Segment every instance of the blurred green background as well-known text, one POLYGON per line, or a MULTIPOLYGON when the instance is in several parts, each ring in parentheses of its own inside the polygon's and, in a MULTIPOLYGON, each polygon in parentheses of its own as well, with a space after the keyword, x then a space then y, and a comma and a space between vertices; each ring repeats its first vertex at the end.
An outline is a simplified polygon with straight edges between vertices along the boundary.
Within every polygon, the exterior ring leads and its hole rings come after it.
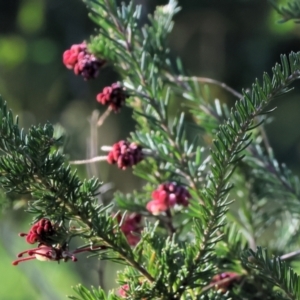
MULTIPOLYGON (((87 154, 87 140, 90 134, 89 119, 93 110, 98 109, 101 113, 105 110, 96 103, 95 96, 105 86, 119 79, 111 68, 105 68, 96 80, 85 82, 62 65, 62 52, 75 43, 79 43, 91 35, 95 26, 89 19, 84 4, 78 0, 19 0, 7 1, 1 0, 0 5, 0 92, 15 114, 19 114, 21 126, 27 128, 32 124, 50 122, 54 124, 62 124, 68 135, 67 152, 72 160, 85 158, 87 154)), ((174 30, 169 39, 173 57, 180 56, 191 75, 209 77, 222 81, 238 90, 249 87, 256 77, 261 78, 264 71, 270 72, 272 66, 279 61, 280 54, 300 50, 300 27, 291 22, 282 25, 275 22, 280 18, 267 1, 255 0, 178 0, 183 9, 177 16, 174 30)), ((87 260, 82 256, 76 264, 28 262, 13 268, 11 264, 17 253, 28 248, 25 242, 17 236, 19 232, 27 231, 29 227, 30 217, 23 212, 25 208, 16 206, 1 215, 0 223, 1 245, 0 250, 1 258, 0 271, 1 277, 0 300, 63 299, 65 294, 72 294, 70 286, 82 282, 88 286, 99 284, 99 262, 93 259, 87 260)), ((279 108, 272 116, 272 122, 265 127, 279 161, 287 163, 295 172, 299 174, 300 146, 300 103, 299 98, 300 92, 299 86, 283 99, 276 100, 276 104, 279 108)), ((112 114, 98 132, 99 145, 109 145, 122 138, 126 138, 135 125, 130 119, 130 110, 126 108, 118 115, 112 114)), ((114 182, 114 188, 127 193, 140 185, 141 181, 133 177, 130 171, 121 172, 115 168, 102 163, 97 165, 92 171, 79 166, 82 177, 96 174, 105 182, 114 182)), ((216 87, 211 87, 212 96, 230 104, 236 100, 231 95, 216 87)), ((144 5, 143 18, 158 4, 165 4, 165 1, 147 0, 140 0, 135 2, 144 5)), ((109 265, 104 281, 106 288, 114 287, 115 266, 109 265)))

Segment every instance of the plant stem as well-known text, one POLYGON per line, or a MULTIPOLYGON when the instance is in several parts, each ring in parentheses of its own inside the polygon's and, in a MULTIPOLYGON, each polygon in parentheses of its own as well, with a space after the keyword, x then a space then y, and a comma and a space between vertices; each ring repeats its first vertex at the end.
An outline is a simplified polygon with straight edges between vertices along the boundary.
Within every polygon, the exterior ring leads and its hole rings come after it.
POLYGON ((87 164, 92 163, 100 161, 106 161, 107 157, 108 156, 96 156, 98 157, 88 158, 90 159, 78 160, 68 162, 72 165, 74 165, 87 164))
POLYGON ((111 109, 109 106, 104 113, 100 116, 97 123, 97 127, 103 126, 102 125, 106 119, 110 114, 112 110, 111 109))
POLYGON ((217 287, 221 287, 223 285, 232 281, 234 281, 241 278, 242 275, 238 274, 235 275, 227 278, 225 278, 220 280, 213 283, 211 283, 203 288, 201 291, 202 292, 204 292, 210 290, 212 288, 217 287))
POLYGON ((296 256, 300 255, 300 250, 298 250, 282 255, 281 257, 280 255, 280 260, 288 260, 294 258, 296 256))
POLYGON ((236 97, 240 99, 243 98, 243 95, 232 88, 224 83, 214 79, 205 77, 194 77, 196 76, 190 77, 183 76, 179 76, 176 78, 180 81, 189 81, 191 80, 196 81, 202 83, 206 83, 213 84, 219 86, 227 91, 236 97))

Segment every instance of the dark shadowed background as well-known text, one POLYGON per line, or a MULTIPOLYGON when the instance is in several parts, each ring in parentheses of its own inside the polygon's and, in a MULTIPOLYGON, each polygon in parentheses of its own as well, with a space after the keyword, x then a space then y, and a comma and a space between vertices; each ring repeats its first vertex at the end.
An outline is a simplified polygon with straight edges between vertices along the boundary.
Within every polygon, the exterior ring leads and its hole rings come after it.
MULTIPOLYGON (((15 114, 19 114, 21 126, 27 128, 32 124, 49 122, 63 126, 69 136, 66 151, 72 160, 85 158, 87 151, 87 139, 90 133, 89 119, 93 110, 97 109, 104 112, 95 99, 96 94, 105 86, 110 84, 119 78, 110 68, 105 68, 96 80, 85 82, 81 77, 77 77, 62 65, 62 52, 75 43, 79 43, 93 34, 94 24, 90 21, 84 4, 78 0, 18 0, 8 1, 0 0, 0 92, 15 114)), ((210 77, 224 82, 239 91, 250 86, 256 77, 261 78, 264 71, 270 72, 272 66, 279 61, 280 54, 300 50, 300 26, 291 22, 281 25, 275 22, 280 18, 266 0, 178 0, 182 10, 177 16, 174 30, 170 37, 170 46, 174 59, 180 55, 190 75, 210 77)), ((11 262, 17 253, 28 248, 25 242, 17 236, 18 232, 27 231, 30 219, 24 212, 20 196, 13 209, 6 210, 1 216, 0 232, 1 242, 0 252, 1 256, 0 272, 1 276, 0 299, 6 300, 17 299, 63 299, 65 294, 72 294, 70 286, 82 282, 88 286, 99 284, 99 279, 97 269, 100 263, 96 260, 87 260, 83 257, 76 263, 61 264, 32 261, 16 267, 11 266, 11 262)), ((266 128, 278 159, 282 162, 286 162, 295 172, 299 174, 300 146, 300 88, 299 84, 295 91, 275 101, 278 108, 266 128)), ((134 126, 129 109, 125 107, 119 115, 110 115, 99 131, 99 145, 109 145, 122 138, 126 138, 134 126)), ((140 185, 141 181, 133 177, 130 171, 121 172, 114 167, 100 162, 97 166, 99 175, 104 182, 114 182, 114 188, 127 192, 140 185)), ((211 92, 214 97, 231 104, 237 99, 217 87, 211 87, 211 92)), ((156 4, 165 4, 165 1, 141 0, 135 2, 144 5, 143 18, 152 11, 156 4)), ((109 264, 104 281, 107 289, 113 287, 115 267, 109 264)), ((85 167, 79 167, 81 177, 87 176, 85 167)))

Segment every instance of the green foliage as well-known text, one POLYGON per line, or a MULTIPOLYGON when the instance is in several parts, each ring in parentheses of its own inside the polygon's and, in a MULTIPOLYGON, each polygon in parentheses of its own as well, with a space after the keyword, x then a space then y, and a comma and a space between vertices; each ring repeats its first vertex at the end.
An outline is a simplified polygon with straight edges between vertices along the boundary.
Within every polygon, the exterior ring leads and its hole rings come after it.
MULTIPOLYGON (((279 288, 285 293, 285 297, 280 299, 299 299, 300 296, 299 275, 293 271, 293 269, 287 265, 287 263, 283 261, 278 257, 271 259, 270 258, 266 249, 263 249, 259 247, 256 252, 249 250, 244 253, 242 257, 244 263, 247 267, 258 271, 260 276, 271 283, 279 288)), ((278 294, 278 300, 280 297, 278 294)))
POLYGON ((297 23, 299 23, 300 21, 300 1, 298 0, 296 0, 288 1, 286 6, 281 6, 277 5, 277 1, 275 0, 269 0, 270 2, 276 10, 281 16, 282 18, 279 22, 283 23, 289 21, 289 20, 293 20, 297 23))
POLYGON ((106 294, 101 288, 97 289, 93 287, 89 290, 80 284, 72 288, 74 289, 74 290, 79 297, 75 296, 69 296, 68 298, 75 300, 102 300, 100 299, 107 300, 114 300, 119 299, 119 298, 112 294, 106 296, 106 294))
MULTIPOLYGON (((62 148, 62 138, 57 138, 52 125, 32 126, 27 133, 19 128, 18 121, 7 108, 5 102, 0 101, 0 179, 1 187, 9 193, 30 194, 28 209, 36 221, 46 217, 54 223, 59 233, 52 238, 58 246, 50 249, 64 250, 75 236, 83 239, 83 245, 75 250, 71 254, 87 251, 102 260, 108 260, 125 265, 125 269, 118 274, 117 282, 122 286, 127 285, 126 299, 299 299, 299 276, 280 259, 270 260, 265 250, 244 250, 248 247, 256 248, 257 243, 262 243, 263 236, 275 223, 276 217, 281 216, 281 222, 274 232, 274 239, 278 241, 285 232, 279 232, 288 221, 283 217, 288 213, 299 219, 299 181, 284 165, 280 166, 276 160, 265 136, 262 124, 271 112, 272 100, 291 91, 290 85, 300 77, 300 52, 281 56, 281 63, 274 66, 271 76, 264 72, 261 82, 257 78, 250 88, 238 93, 225 85, 220 85, 239 98, 231 109, 216 100, 212 103, 206 99, 206 94, 199 78, 182 76, 185 72, 180 61, 175 64, 171 58, 167 44, 167 38, 173 27, 173 19, 179 8, 175 0, 170 0, 166 6, 158 6, 145 24, 141 24, 141 6, 123 3, 119 6, 116 0, 85 0, 92 19, 100 29, 89 43, 89 50, 109 63, 120 76, 120 80, 130 97, 126 103, 133 111, 136 128, 130 139, 139 144, 146 155, 144 161, 134 167, 133 173, 146 181, 144 188, 127 195, 117 192, 114 198, 115 207, 101 204, 98 198, 102 184, 95 178, 82 181, 67 161, 62 148), (188 207, 168 208, 164 214, 154 214, 145 208, 159 184, 173 182, 187 189, 191 197, 188 207), (127 211, 142 214, 145 218, 141 233, 129 232, 140 236, 136 247, 131 247, 123 227, 127 216, 120 211, 127 211), (195 123, 194 128, 208 137, 209 143, 198 137, 190 139, 186 113, 179 106, 174 116, 169 113, 170 102, 186 100, 195 123), (243 195, 243 199, 237 201, 239 216, 229 209, 233 200, 231 192, 243 195), (272 204, 275 197, 278 204, 271 211, 265 208, 272 204), (282 203, 282 196, 287 200, 282 203)), ((122 296, 116 290, 107 294, 102 288, 89 290, 81 285, 74 288, 78 296, 70 296, 70 299, 118 299, 122 296)), ((298 228, 289 234, 286 240, 290 247, 294 246, 298 228)), ((276 242, 268 246, 279 252, 283 250, 276 242)), ((29 256, 37 254, 28 252, 29 256)))

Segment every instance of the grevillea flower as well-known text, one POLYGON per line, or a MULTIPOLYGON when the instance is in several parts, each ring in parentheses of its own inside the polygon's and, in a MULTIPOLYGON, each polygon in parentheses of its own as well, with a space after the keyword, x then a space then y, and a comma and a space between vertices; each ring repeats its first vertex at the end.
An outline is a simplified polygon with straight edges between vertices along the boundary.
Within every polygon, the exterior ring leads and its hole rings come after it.
POLYGON ((189 193, 185 187, 179 185, 175 182, 166 182, 168 183, 161 184, 156 190, 152 192, 152 200, 148 203, 146 207, 148 211, 152 213, 153 215, 157 215, 161 213, 166 211, 177 204, 178 205, 187 206, 191 197, 189 193))
POLYGON ((106 246, 99 246, 82 248, 71 251, 68 250, 66 245, 62 247, 59 245, 48 246, 48 245, 39 244, 38 247, 32 249, 26 250, 18 254, 19 259, 12 262, 13 265, 17 265, 21 262, 32 260, 36 259, 40 261, 59 261, 64 260, 62 261, 66 262, 71 259, 74 262, 78 261, 74 254, 83 252, 96 251, 106 249, 106 246), (28 257, 22 257, 27 253, 28 257))
POLYGON ((72 45, 70 49, 66 50, 63 54, 63 62, 68 69, 74 69, 74 68, 78 61, 78 57, 79 53, 87 51, 86 50, 86 45, 84 42, 80 44, 76 44, 72 45))
POLYGON ((143 158, 142 148, 138 145, 137 144, 132 142, 132 143, 122 140, 113 145, 112 149, 109 153, 107 157, 107 159, 108 163, 112 164, 116 164, 119 168, 124 170, 128 167, 135 165, 140 162, 143 158))
POLYGON ((225 293, 233 287, 234 283, 240 282, 239 281, 241 277, 242 276, 234 272, 223 272, 225 273, 218 274, 214 276, 213 277, 210 284, 214 286, 216 290, 220 290, 223 293, 225 293))
POLYGON ((142 217, 140 214, 135 213, 131 213, 131 214, 125 216, 122 221, 122 216, 119 214, 117 217, 118 223, 122 222, 120 229, 124 234, 128 241, 129 245, 134 246, 139 242, 140 238, 138 234, 140 234, 142 229, 141 223, 142 217))
POLYGON ((102 92, 97 95, 96 98, 99 103, 103 105, 108 105, 114 112, 118 112, 128 96, 125 92, 123 87, 122 87, 120 83, 113 83, 112 85, 104 88, 102 92))
POLYGON ((42 261, 59 261, 61 260, 66 261, 70 259, 75 262, 78 259, 73 255, 77 252, 75 250, 73 253, 66 251, 68 250, 63 250, 63 248, 57 248, 53 246, 49 246, 41 244, 37 247, 32 249, 26 250, 18 254, 18 257, 21 259, 16 260, 11 264, 16 265, 17 265, 21 262, 22 262, 35 259, 42 261), (29 255, 27 257, 23 257, 24 253, 25 254, 29 255))
POLYGON ((126 298, 127 296, 127 292, 129 289, 130 288, 128 284, 126 284, 120 287, 118 293, 119 291, 119 296, 123 298, 126 298))
POLYGON ((26 238, 27 243, 31 244, 38 243, 37 247, 23 251, 17 255, 19 259, 14 261, 12 264, 17 265, 21 262, 36 259, 42 261, 61 261, 59 260, 67 261, 70 259, 75 262, 77 259, 74 254, 87 251, 92 251, 105 249, 105 246, 99 246, 80 248, 73 251, 69 251, 66 242, 59 244, 50 238, 56 233, 49 219, 43 218, 33 225, 30 229, 28 233, 22 233, 19 235, 26 238), (22 256, 27 255, 26 258, 22 256))
POLYGON ((55 231, 50 221, 51 220, 45 219, 47 218, 43 218, 34 224, 33 224, 28 233, 20 233, 19 235, 22 237, 26 237, 26 239, 27 243, 32 244, 36 243, 37 242, 47 244, 48 242, 55 233, 55 231))
POLYGON ((87 46, 85 42, 84 43, 72 45, 70 49, 66 50, 63 54, 63 62, 65 66, 69 69, 73 69, 76 75, 82 75, 84 78, 86 80, 97 77, 99 73, 100 68, 105 64, 105 61, 97 58, 92 54, 88 52, 87 46))
POLYGON ((154 215, 158 215, 162 212, 163 212, 167 211, 170 207, 170 206, 166 201, 162 201, 152 200, 153 201, 148 202, 146 206, 147 210, 154 215))

